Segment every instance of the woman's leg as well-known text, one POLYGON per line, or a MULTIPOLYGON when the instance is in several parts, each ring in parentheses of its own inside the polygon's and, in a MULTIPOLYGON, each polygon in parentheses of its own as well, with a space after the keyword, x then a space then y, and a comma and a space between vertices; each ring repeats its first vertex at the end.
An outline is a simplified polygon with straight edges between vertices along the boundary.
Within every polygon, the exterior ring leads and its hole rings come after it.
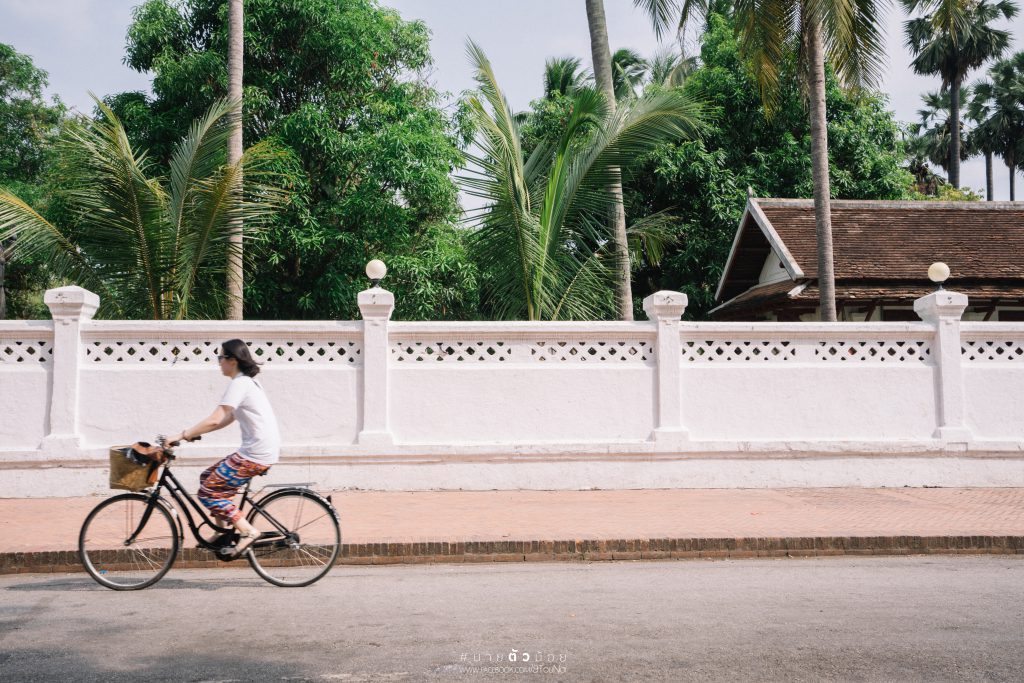
POLYGON ((232 500, 252 477, 265 473, 270 468, 247 460, 235 452, 203 472, 200 478, 199 500, 219 522, 232 524, 245 534, 251 533, 252 527, 242 517, 240 512, 232 500))

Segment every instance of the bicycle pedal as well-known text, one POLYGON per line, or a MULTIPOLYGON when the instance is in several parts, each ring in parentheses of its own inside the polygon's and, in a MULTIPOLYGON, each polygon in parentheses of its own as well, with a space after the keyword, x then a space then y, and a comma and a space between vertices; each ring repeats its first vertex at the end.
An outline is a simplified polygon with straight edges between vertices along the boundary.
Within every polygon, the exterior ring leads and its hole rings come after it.
POLYGON ((216 559, 225 563, 229 563, 240 558, 242 556, 235 555, 233 547, 220 549, 215 555, 216 559))

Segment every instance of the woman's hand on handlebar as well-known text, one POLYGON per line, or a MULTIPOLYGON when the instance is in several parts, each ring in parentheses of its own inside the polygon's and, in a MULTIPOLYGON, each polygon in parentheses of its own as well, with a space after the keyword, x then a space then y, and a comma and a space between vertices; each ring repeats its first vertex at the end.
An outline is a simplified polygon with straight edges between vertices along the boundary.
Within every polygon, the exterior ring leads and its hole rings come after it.
POLYGON ((184 433, 180 433, 178 439, 166 441, 165 448, 173 448, 179 446, 183 441, 192 442, 201 440, 202 436, 198 435, 191 438, 184 438, 184 433))

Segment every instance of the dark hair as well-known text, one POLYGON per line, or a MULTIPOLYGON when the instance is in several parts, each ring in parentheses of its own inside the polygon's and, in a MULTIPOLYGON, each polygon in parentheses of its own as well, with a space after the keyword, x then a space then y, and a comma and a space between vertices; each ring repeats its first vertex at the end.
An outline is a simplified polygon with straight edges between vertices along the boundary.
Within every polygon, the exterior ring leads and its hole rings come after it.
POLYGON ((242 373, 249 377, 255 377, 260 371, 259 364, 256 363, 250 354, 248 346, 241 339, 232 339, 225 342, 221 345, 222 354, 227 357, 235 359, 238 363, 239 368, 242 373))

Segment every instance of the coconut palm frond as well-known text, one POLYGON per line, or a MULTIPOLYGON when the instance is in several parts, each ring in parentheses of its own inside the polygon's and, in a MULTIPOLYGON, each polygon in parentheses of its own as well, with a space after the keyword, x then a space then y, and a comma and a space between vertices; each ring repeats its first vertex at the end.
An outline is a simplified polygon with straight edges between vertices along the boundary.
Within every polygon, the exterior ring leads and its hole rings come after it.
POLYGON ((657 144, 694 135, 703 126, 702 109, 677 90, 628 100, 613 113, 602 95, 590 87, 574 90, 567 120, 555 139, 543 140, 524 163, 509 108, 482 52, 471 43, 471 51, 483 97, 470 97, 467 105, 476 125, 479 156, 471 156, 472 170, 460 180, 465 191, 487 201, 483 212, 473 219, 473 246, 489 279, 484 292, 499 317, 526 317, 530 319, 596 319, 615 314, 614 283, 617 272, 608 212, 610 204, 609 183, 614 167, 627 168, 657 144))
POLYGON ((679 219, 666 211, 659 211, 635 222, 627 230, 631 263, 635 268, 645 265, 655 266, 659 265, 664 255, 666 248, 678 242, 678 227, 679 219))
POLYGON ((173 153, 167 187, 158 179, 147 177, 146 155, 134 151, 119 120, 105 104, 97 100, 97 119, 80 118, 69 123, 58 144, 61 173, 68 205, 73 216, 69 226, 54 226, 11 193, 0 193, 0 234, 15 236, 14 256, 44 254, 49 257, 56 273, 97 292, 101 297, 101 315, 156 318, 179 317, 210 317, 221 314, 226 295, 223 288, 233 220, 242 219, 247 235, 265 224, 268 216, 288 200, 278 168, 284 153, 265 142, 248 149, 236 166, 224 165, 225 123, 233 104, 219 101, 193 127, 173 153))
POLYGON ((557 95, 567 96, 579 88, 585 87, 590 79, 590 75, 582 66, 581 60, 575 57, 552 58, 546 61, 543 86, 544 97, 549 99, 557 95))
POLYGON ((681 25, 675 22, 676 16, 680 9, 680 3, 676 0, 634 0, 634 5, 644 11, 649 16, 657 38, 659 42, 669 31, 678 31, 681 25))
POLYGON ((67 179, 67 195, 78 216, 73 240, 77 248, 89 256, 98 274, 119 296, 125 309, 138 311, 141 316, 157 319, 165 317, 164 278, 167 271, 170 239, 166 221, 167 196, 157 181, 145 176, 146 156, 133 149, 120 122, 106 105, 96 99, 100 116, 96 119, 80 118, 69 123, 58 145, 67 179))
POLYGON ((63 231, 48 221, 20 198, 0 187, 0 242, 11 242, 8 259, 31 259, 38 256, 48 257, 48 266, 58 278, 76 282, 101 296, 101 314, 118 313, 120 308, 118 299, 108 288, 94 266, 63 231))

